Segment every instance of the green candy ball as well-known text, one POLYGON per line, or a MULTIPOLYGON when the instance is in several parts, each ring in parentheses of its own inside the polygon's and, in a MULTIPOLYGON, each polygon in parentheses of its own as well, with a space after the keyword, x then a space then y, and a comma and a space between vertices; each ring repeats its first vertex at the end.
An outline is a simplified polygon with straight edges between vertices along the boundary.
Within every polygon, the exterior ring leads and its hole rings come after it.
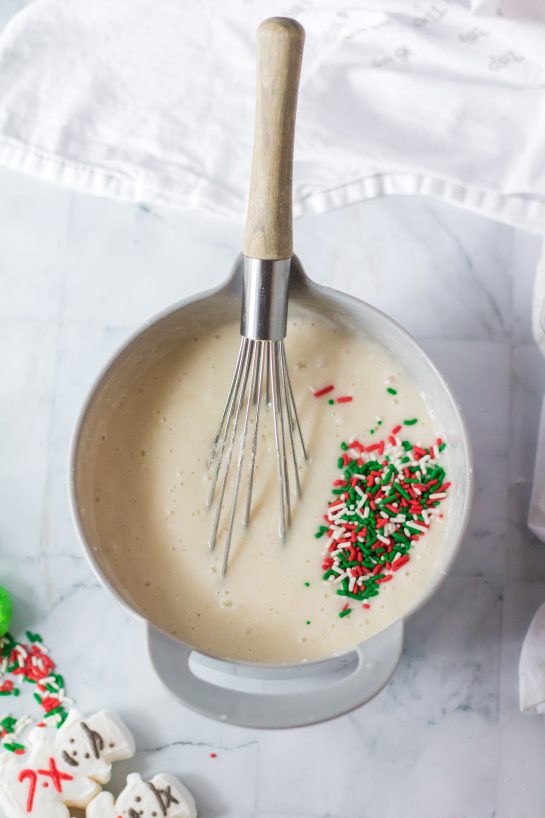
POLYGON ((7 590, 0 586, 0 637, 4 636, 9 629, 12 615, 12 603, 11 598, 7 590))

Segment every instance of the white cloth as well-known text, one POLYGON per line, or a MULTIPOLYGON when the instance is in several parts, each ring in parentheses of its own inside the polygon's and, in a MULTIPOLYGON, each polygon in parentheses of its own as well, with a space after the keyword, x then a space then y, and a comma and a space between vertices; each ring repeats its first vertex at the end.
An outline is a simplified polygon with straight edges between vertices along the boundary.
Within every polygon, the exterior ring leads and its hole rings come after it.
POLYGON ((545 714, 545 603, 538 610, 533 619, 524 641, 521 653, 519 667, 519 702, 521 711, 526 713, 545 714))
MULTIPOLYGON (((255 82, 255 28, 266 16, 282 14, 299 18, 307 30, 296 139, 294 178, 294 213, 317 212, 385 193, 418 193, 431 195, 541 234, 545 216, 545 4, 540 0, 363 0, 355 5, 335 0, 34 0, 8 24, 0 38, 0 164, 85 192, 207 211, 238 219, 244 216, 250 166, 255 82)), ((520 668, 521 709, 545 713, 545 607, 538 612, 524 644, 520 668)), ((545 411, 542 425, 543 455, 539 456, 529 524, 545 540, 545 411)), ((545 266, 542 261, 536 283, 533 332, 545 355, 545 266)))
POLYGON ((11 20, 0 38, 0 163, 85 192, 210 211, 241 220, 244 216, 251 151, 255 65, 255 30, 259 21, 272 14, 287 14, 300 19, 307 31, 296 143, 294 212, 319 211, 383 193, 426 193, 538 232, 545 216, 545 167, 542 160, 545 124, 545 10, 541 0, 420 1, 371 0, 350 4, 342 0, 101 0, 35 0, 11 20))

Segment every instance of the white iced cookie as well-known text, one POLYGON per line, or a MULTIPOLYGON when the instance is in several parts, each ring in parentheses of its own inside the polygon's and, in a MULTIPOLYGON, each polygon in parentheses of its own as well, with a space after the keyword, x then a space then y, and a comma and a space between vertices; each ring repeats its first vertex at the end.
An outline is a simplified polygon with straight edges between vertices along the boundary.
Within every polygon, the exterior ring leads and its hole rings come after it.
POLYGON ((0 808, 8 818, 69 818, 69 807, 84 808, 101 789, 101 785, 110 779, 112 761, 133 757, 135 749, 132 735, 116 714, 105 710, 85 718, 75 710, 71 710, 63 726, 53 733, 42 728, 33 729, 27 738, 31 750, 22 760, 8 752, 0 754, 0 808))
POLYGON ((196 818, 197 814, 196 806, 192 795, 182 783, 172 775, 160 773, 156 775, 149 781, 143 781, 138 773, 128 775, 126 784, 116 801, 109 792, 102 792, 89 803, 86 810, 86 818, 196 818))

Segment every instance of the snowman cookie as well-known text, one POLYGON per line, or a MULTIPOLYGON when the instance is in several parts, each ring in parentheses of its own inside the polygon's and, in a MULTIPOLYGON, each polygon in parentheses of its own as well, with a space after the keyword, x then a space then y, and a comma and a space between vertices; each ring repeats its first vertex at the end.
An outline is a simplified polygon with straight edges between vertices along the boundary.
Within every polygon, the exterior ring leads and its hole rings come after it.
POLYGON ((155 776, 149 781, 143 781, 138 773, 128 774, 126 786, 115 801, 110 792, 100 792, 88 805, 86 811, 86 818, 196 818, 197 814, 196 807, 193 797, 187 789, 178 779, 171 775, 162 773, 155 776))
POLYGON ((68 818, 70 806, 82 808, 100 791, 101 785, 110 780, 112 762, 133 757, 135 750, 134 741, 131 734, 118 716, 110 711, 104 710, 88 717, 83 717, 75 710, 71 710, 62 727, 53 734, 39 727, 32 730, 28 738, 30 750, 23 760, 9 753, 0 754, 0 809, 4 811, 6 818, 68 818))

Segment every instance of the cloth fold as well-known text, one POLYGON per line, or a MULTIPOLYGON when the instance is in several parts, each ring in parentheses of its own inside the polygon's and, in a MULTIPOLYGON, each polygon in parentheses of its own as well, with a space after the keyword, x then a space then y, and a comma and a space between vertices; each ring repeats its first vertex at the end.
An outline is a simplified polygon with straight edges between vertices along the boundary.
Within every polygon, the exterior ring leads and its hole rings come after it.
POLYGON ((539 233, 545 217, 545 169, 541 158, 545 117, 545 22, 538 2, 474 2, 470 10, 464 2, 377 0, 351 6, 339 0, 230 0, 183 0, 93 0, 35 0, 11 20, 0 38, 0 163, 85 192, 202 210, 237 219, 244 217, 251 152, 255 79, 255 29, 260 20, 274 13, 298 17, 307 30, 295 158, 294 213, 316 212, 385 193, 425 193, 539 233))

